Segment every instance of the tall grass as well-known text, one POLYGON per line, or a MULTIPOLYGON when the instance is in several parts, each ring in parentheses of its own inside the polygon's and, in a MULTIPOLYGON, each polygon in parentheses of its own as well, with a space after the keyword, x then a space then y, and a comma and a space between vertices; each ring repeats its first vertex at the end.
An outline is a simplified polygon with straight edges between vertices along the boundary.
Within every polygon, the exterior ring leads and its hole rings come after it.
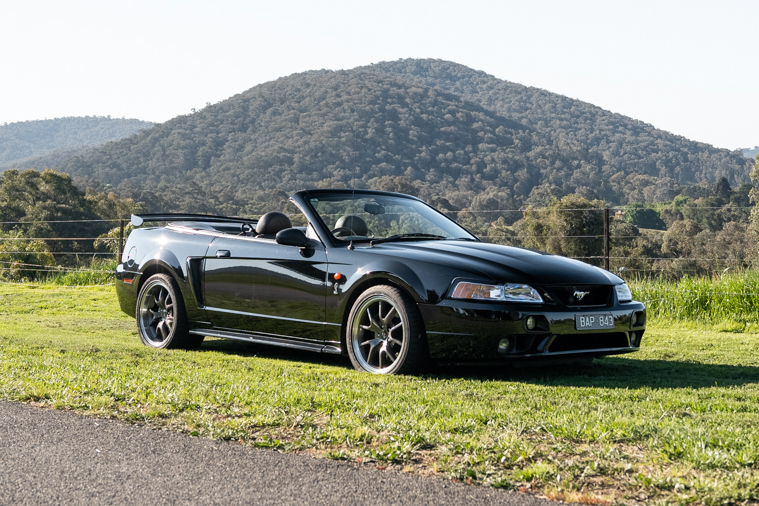
POLYGON ((759 324, 759 271, 745 271, 739 273, 725 274, 712 277, 687 277, 675 282, 660 280, 639 280, 629 282, 636 300, 646 303, 649 318, 677 321, 693 321, 709 323, 731 322, 742 324, 759 324))
POLYGON ((41 283, 45 284, 63 286, 81 286, 104 285, 113 283, 115 276, 115 271, 117 263, 117 259, 93 259, 90 265, 75 270, 71 269, 66 271, 50 273, 41 283))
POLYGON ((81 269, 74 271, 69 271, 51 276, 44 280, 43 284, 47 284, 65 286, 82 286, 105 285, 113 283, 114 279, 114 272, 95 271, 88 269, 81 269))

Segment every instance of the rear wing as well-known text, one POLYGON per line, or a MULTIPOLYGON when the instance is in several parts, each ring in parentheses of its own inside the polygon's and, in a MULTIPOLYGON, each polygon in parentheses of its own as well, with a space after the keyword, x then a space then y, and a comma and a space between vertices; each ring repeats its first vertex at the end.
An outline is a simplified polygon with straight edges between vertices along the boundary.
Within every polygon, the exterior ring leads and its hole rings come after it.
POLYGON ((165 213, 161 214, 131 214, 131 224, 135 227, 139 227, 145 222, 200 222, 223 223, 246 223, 255 224, 258 220, 239 217, 229 217, 214 215, 190 214, 182 214, 165 213))

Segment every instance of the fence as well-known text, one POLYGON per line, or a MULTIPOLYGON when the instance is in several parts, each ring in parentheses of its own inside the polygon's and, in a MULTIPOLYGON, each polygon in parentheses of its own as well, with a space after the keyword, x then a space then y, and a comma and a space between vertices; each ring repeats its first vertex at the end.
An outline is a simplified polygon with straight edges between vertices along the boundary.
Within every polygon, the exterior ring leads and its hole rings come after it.
MULTIPOLYGON (((708 235, 700 239, 689 237, 690 244, 683 244, 679 255, 653 247, 665 234, 664 230, 627 233, 634 228, 615 226, 624 223, 622 217, 627 207, 570 209, 542 208, 444 211, 488 242, 533 248, 559 254, 597 265, 624 275, 679 277, 685 274, 709 274, 729 269, 738 270, 752 267, 757 256, 756 245, 746 239, 746 244, 708 244, 708 235), (512 227, 514 222, 530 216, 535 227, 512 227), (561 230, 563 224, 572 229, 561 230)), ((37 278, 64 273, 79 272, 106 273, 111 271, 94 260, 114 260, 120 258, 123 251, 128 220, 91 220, 13 221, 0 222, 0 230, 16 230, 21 232, 0 234, 0 280, 12 272, 23 278, 37 278), (67 230, 84 224, 93 226, 92 230, 102 229, 105 233, 67 236, 67 230), (52 232, 46 236, 26 237, 22 232, 41 224, 52 232), (33 261, 34 257, 48 261, 33 261)), ((699 208, 715 210, 720 208, 699 208)))
POLYGON ((104 267, 107 260, 115 260, 121 257, 125 241, 125 232, 128 220, 94 220, 5 221, 0 223, 0 230, 5 229, 6 233, 0 232, 0 281, 36 279, 70 273, 113 274, 113 269, 104 267), (86 235, 66 235, 68 229, 79 225, 88 225, 91 230, 101 230, 105 233, 86 235), (32 228, 46 228, 52 235, 45 236, 37 234, 28 237, 24 232, 32 228), (103 260, 98 267, 96 260, 103 260), (115 229, 118 235, 111 236, 115 229))
POLYGON ((558 254, 590 263, 627 276, 679 278, 685 275, 705 275, 754 268, 759 256, 756 243, 747 232, 751 207, 729 205, 720 207, 702 207, 684 208, 678 221, 670 222, 670 228, 664 231, 664 222, 660 220, 661 229, 648 229, 634 226, 634 220, 626 220, 626 212, 651 212, 646 208, 621 206, 605 208, 562 209, 553 207, 543 208, 446 211, 447 215, 463 224, 486 241, 530 248, 558 254), (522 226, 512 227, 503 225, 519 221, 522 226), (693 229, 694 219, 699 218, 700 228, 693 229), (524 226, 529 219, 533 226, 524 226))

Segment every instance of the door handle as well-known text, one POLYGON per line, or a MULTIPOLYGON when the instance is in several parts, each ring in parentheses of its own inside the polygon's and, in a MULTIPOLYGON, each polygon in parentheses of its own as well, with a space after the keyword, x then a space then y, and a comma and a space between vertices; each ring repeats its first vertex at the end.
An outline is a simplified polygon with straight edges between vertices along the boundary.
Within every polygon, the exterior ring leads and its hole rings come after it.
POLYGON ((216 257, 219 258, 227 258, 231 256, 231 254, 229 250, 217 250, 216 253, 216 257))

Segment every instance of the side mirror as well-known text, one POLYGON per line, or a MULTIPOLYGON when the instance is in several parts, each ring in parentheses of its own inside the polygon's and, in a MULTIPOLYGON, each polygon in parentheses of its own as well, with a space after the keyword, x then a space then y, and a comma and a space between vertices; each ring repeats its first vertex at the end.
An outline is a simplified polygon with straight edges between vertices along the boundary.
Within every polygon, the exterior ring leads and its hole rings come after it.
POLYGON ((275 240, 278 244, 303 248, 308 245, 309 241, 305 234, 302 230, 294 228, 288 228, 276 233, 275 240))

